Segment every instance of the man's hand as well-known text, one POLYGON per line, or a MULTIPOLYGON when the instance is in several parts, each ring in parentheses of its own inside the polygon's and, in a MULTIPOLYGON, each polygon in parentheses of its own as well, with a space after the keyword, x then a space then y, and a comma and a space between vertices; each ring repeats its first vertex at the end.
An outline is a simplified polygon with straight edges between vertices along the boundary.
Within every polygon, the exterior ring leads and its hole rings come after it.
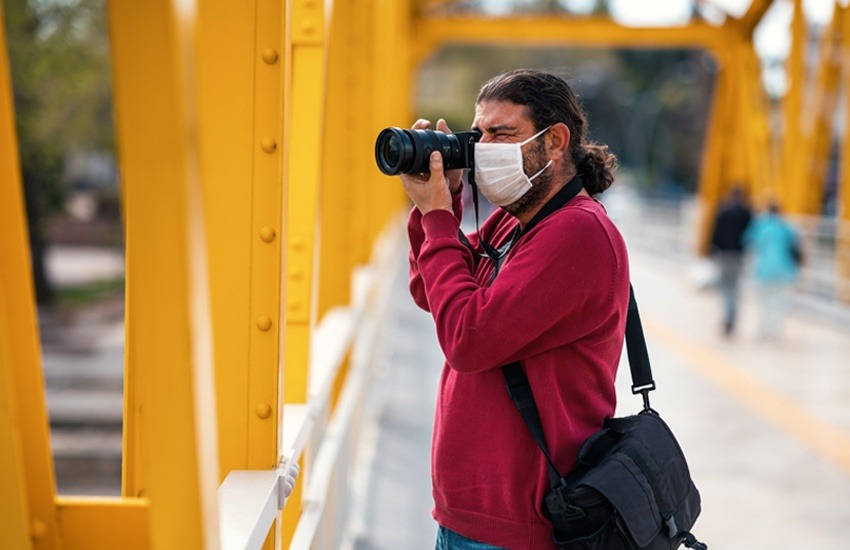
MULTIPOLYGON (((440 209, 452 211, 452 202, 451 195, 459 192, 461 188, 461 182, 462 170, 443 171, 443 163, 441 153, 434 151, 431 155, 430 159, 429 173, 411 174, 404 174, 400 176, 407 194, 423 215, 431 210, 440 209)), ((426 129, 430 128, 430 121, 419 119, 413 126, 413 130, 426 129)), ((437 130, 446 133, 451 133, 444 119, 440 119, 437 123, 437 130)))

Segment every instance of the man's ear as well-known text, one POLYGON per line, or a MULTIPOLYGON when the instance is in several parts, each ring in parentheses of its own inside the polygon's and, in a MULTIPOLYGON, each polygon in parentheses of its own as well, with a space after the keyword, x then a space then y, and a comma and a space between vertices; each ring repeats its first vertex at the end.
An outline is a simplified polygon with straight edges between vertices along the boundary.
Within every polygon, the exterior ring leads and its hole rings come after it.
POLYGON ((560 122, 552 125, 547 133, 547 154, 548 158, 553 160, 562 158, 568 155, 571 133, 569 127, 564 123, 560 122))

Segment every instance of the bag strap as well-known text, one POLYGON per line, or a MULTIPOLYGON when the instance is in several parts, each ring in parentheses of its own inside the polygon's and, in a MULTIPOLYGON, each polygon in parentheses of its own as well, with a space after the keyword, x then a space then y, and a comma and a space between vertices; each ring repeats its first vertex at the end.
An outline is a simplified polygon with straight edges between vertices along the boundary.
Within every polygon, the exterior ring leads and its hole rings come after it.
MULTIPOLYGON (((522 418, 547 460, 550 483, 553 489, 561 484, 561 477, 550 456, 547 447, 539 414, 528 379, 521 362, 514 362, 501 367, 506 380, 508 394, 517 407, 522 418)), ((625 333, 626 343, 633 385, 632 390, 633 394, 641 393, 643 397, 644 412, 651 411, 648 393, 656 388, 653 378, 646 345, 633 288, 630 283, 630 294, 625 333)))

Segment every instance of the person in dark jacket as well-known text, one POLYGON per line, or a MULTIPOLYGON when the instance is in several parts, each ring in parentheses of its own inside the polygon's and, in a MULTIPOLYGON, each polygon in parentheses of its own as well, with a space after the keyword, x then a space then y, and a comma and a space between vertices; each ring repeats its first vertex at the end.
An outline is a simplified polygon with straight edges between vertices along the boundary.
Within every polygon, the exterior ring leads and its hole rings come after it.
POLYGON ((722 328, 725 335, 729 336, 734 332, 737 316, 740 287, 740 281, 744 260, 744 251, 743 236, 752 218, 751 211, 745 201, 744 193, 741 187, 737 186, 731 190, 727 199, 718 210, 713 226, 711 240, 712 251, 719 269, 718 287, 722 298, 723 314, 722 328))

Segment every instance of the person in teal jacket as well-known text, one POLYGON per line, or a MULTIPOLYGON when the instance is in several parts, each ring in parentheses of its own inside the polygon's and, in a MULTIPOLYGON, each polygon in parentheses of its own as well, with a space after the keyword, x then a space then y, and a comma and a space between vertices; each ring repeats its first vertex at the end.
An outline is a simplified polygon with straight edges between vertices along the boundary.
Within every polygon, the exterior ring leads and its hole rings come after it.
POLYGON ((799 266, 794 253, 798 246, 799 238, 797 232, 782 216, 777 202, 771 202, 765 212, 757 217, 755 221, 747 229, 743 237, 744 245, 753 257, 752 269, 757 291, 759 326, 759 338, 767 340, 774 340, 780 338, 782 326, 799 273, 799 266))

